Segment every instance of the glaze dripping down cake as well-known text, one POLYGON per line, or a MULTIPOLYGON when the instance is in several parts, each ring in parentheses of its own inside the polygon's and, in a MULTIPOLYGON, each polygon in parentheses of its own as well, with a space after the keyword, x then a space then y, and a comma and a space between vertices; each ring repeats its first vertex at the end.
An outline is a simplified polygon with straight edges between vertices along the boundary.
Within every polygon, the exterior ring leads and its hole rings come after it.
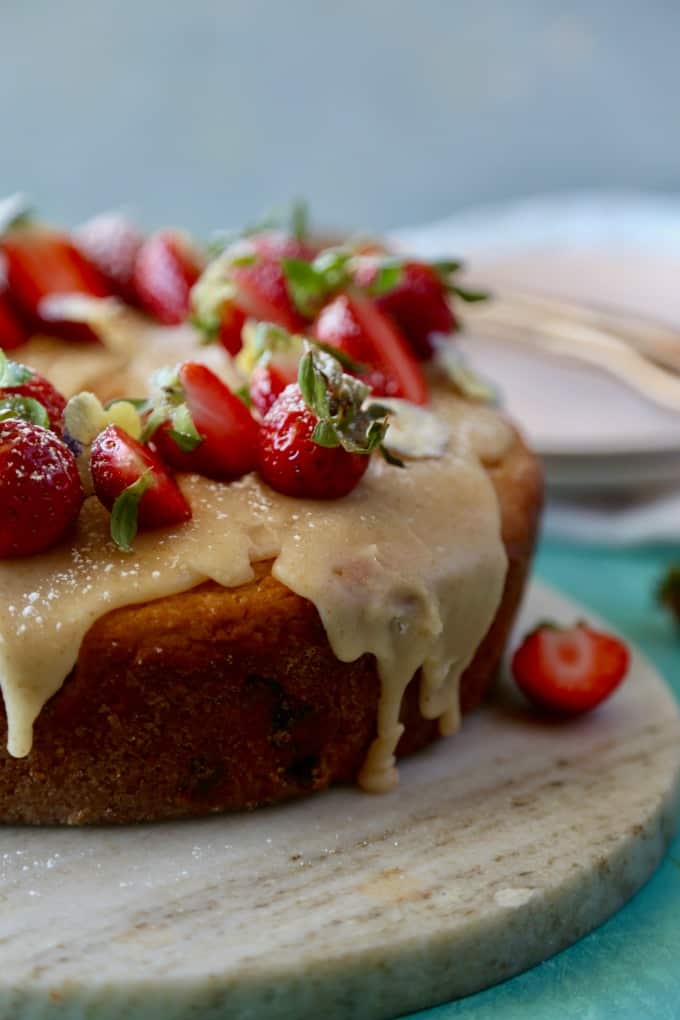
POLYGON ((542 482, 535 458, 455 356, 456 286, 453 263, 419 263, 358 241, 321 247, 302 231, 260 231, 237 239, 208 261, 199 246, 174 230, 143 237, 126 220, 108 215, 69 235, 35 224, 8 225, 0 241, 8 284, 0 296, 0 342, 5 348, 0 384, 4 410, 0 422, 0 580, 0 681, 3 695, 0 818, 41 824, 143 821, 253 808, 349 781, 379 793, 398 783, 396 759, 456 730, 462 712, 477 706, 491 685, 523 588, 534 544, 542 482))

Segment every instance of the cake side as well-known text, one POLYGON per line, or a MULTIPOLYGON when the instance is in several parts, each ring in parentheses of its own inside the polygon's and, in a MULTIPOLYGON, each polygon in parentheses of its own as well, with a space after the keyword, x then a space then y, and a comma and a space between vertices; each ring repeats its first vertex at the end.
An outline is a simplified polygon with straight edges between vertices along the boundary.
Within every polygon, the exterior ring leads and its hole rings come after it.
MULTIPOLYGON (((34 746, 28 758, 16 759, 0 751, 0 817, 3 821, 48 824, 119 823, 182 817, 261 806, 355 779, 375 734, 380 683, 372 655, 345 664, 335 658, 315 607, 280 584, 262 562, 253 581, 232 590, 210 583, 175 596, 110 612, 91 627, 82 644, 76 668, 36 720, 34 746)), ((488 469, 499 503, 508 567, 503 596, 493 623, 462 679, 460 698, 464 712, 478 704, 490 687, 522 593, 533 549, 542 495, 541 473, 536 459, 517 436, 501 462, 488 469)), ((400 715, 405 728, 397 753, 410 754, 437 737, 438 722, 421 718, 418 677, 408 686, 400 715)), ((0 743, 6 740, 4 712, 0 718, 0 743)))

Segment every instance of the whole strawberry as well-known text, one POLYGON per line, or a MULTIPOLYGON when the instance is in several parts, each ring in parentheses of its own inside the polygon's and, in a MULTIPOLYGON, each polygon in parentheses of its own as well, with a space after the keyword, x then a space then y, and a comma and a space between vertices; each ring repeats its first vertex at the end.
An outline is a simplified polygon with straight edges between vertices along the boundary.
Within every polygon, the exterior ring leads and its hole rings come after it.
POLYGON ((313 439, 318 420, 306 403, 297 384, 291 384, 284 389, 264 417, 260 431, 259 471, 263 479, 275 490, 289 496, 318 499, 336 499, 346 495, 355 488, 367 469, 370 458, 364 454, 350 453, 340 446, 329 448, 317 444, 313 439))
POLYGON ((46 411, 50 426, 58 435, 62 434, 62 418, 66 402, 62 394, 43 376, 26 366, 9 360, 0 351, 0 408, 4 402, 3 398, 23 397, 37 401, 46 411))
POLYGON ((82 504, 83 495, 76 459, 66 445, 50 430, 29 422, 14 418, 0 421, 0 558, 27 556, 48 550, 62 538, 76 520, 82 504))
POLYGON ((142 233, 131 220, 119 212, 109 212, 97 215, 83 224, 74 231, 74 237, 78 248, 99 270, 109 283, 113 291, 128 303, 135 303, 136 299, 133 280, 136 258, 144 240, 142 233))

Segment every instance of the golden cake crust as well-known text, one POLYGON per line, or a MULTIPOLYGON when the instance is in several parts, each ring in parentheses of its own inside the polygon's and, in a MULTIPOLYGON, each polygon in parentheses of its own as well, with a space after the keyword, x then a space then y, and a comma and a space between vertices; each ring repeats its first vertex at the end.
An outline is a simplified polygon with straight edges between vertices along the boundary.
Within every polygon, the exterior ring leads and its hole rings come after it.
MULTIPOLYGON (((6 726, 4 711, 0 714, 0 820, 36 824, 123 823, 181 817, 257 807, 355 779, 375 732, 380 685, 372 655, 345 664, 335 659, 315 607, 280 584, 270 573, 270 564, 258 564, 253 582, 231 590, 209 582, 185 593, 113 611, 95 622, 85 637, 73 672, 36 719, 33 749, 27 758, 14 759, 5 752, 6 726)), ((499 501, 509 566, 502 601, 491 628, 461 682, 461 706, 465 712, 479 704, 492 683, 524 586, 534 545, 542 495, 541 473, 536 460, 517 435, 502 462, 489 470, 499 501)), ((409 754, 437 738, 437 723, 423 719, 418 712, 418 684, 414 677, 401 705, 405 730, 397 753, 409 754)))

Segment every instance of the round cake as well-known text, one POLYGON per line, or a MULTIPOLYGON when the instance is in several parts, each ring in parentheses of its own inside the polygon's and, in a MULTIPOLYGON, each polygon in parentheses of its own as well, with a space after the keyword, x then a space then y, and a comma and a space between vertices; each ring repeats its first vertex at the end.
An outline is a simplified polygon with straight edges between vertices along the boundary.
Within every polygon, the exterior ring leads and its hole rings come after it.
MULTIPOLYGON (((396 757, 416 751, 459 725, 459 714, 475 707, 490 688, 523 590, 533 550, 543 489, 537 461, 502 415, 479 399, 482 388, 448 355, 451 342, 433 338, 456 327, 443 286, 449 317, 422 294, 449 270, 355 249, 307 252, 299 239, 267 238, 268 249, 257 237, 183 279, 199 327, 216 314, 221 343, 199 348, 187 305, 164 322, 147 276, 137 283, 137 306, 110 303, 106 291, 55 304, 58 337, 28 337, 12 351, 16 361, 32 366, 73 397, 63 416, 64 438, 82 467, 86 498, 70 530, 37 554, 4 558, 0 566, 5 602, 0 611, 0 681, 3 689, 0 819, 37 824, 129 823, 254 808, 350 781, 377 793, 397 783, 396 757), (112 483, 99 464, 122 444, 147 460, 125 489, 126 508, 106 495, 112 483), (237 436, 238 404, 214 425, 215 393, 249 386, 251 409, 237 436), (150 371, 179 362, 170 384, 164 374, 161 405, 143 389, 150 371), (153 473, 160 463, 186 513, 169 521, 157 515, 173 503, 153 473), (100 399, 146 398, 146 403, 96 404, 102 419, 88 437, 94 396, 80 393, 85 385, 100 399), (97 335, 96 344, 61 336, 69 320, 97 335), (136 517, 131 539, 116 533, 132 504, 136 517), (231 443, 212 440, 228 418, 231 443), (252 465, 245 454, 253 427, 257 452, 252 465), (300 439, 300 423, 311 417, 314 432, 300 439)), ((143 245, 135 251, 135 267, 149 268, 143 245)), ((82 258, 96 259, 83 243, 82 258)))

